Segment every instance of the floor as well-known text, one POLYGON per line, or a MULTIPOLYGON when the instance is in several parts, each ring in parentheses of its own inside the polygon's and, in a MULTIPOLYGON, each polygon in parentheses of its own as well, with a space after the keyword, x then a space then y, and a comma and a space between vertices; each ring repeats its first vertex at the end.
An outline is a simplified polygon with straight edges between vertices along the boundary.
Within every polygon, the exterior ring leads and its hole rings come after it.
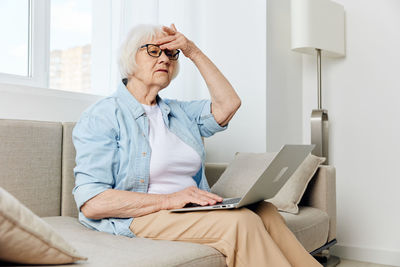
POLYGON ((341 259, 341 263, 336 267, 391 267, 393 266, 377 264, 373 263, 369 263, 357 261, 349 260, 345 259, 341 259))
MULTIPOLYGON (((315 256, 314 257, 325 267, 397 267, 395 266, 372 263, 364 262, 342 258, 333 255, 329 255, 329 253, 327 250, 315 256), (337 263, 340 262, 339 264, 337 263)), ((400 267, 400 265, 396 266, 400 267)))

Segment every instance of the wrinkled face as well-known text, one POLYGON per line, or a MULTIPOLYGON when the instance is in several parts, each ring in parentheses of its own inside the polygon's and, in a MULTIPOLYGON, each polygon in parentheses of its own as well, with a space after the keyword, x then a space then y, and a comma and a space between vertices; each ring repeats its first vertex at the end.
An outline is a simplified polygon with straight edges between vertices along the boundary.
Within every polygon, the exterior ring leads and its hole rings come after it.
MULTIPOLYGON (((165 52, 161 53, 160 57, 153 57, 148 54, 146 47, 139 49, 136 54, 136 59, 137 67, 135 73, 132 75, 144 83, 147 86, 160 86, 162 89, 169 85, 172 78, 177 61, 171 60, 166 56, 165 52)), ((163 37, 168 35, 165 33, 158 33, 155 39, 150 40, 140 45, 150 44, 154 44, 156 40, 163 37)))

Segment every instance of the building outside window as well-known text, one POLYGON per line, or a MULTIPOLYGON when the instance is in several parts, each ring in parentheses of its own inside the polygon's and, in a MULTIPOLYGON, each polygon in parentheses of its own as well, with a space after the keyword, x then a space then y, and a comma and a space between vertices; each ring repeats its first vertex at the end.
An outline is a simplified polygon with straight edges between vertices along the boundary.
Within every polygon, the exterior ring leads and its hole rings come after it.
POLYGON ((91 53, 92 19, 92 0, 51 0, 50 43, 49 85, 51 89, 57 89, 87 93, 91 93, 91 53))

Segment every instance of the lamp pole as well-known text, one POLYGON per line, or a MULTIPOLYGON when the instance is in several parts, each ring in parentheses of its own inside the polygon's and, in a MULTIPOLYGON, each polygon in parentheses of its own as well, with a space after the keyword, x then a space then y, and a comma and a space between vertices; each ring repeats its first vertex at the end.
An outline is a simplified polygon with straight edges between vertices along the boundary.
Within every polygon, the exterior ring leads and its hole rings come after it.
POLYGON ((316 145, 312 153, 317 156, 324 157, 326 158, 325 165, 329 164, 328 152, 329 142, 329 130, 328 111, 322 108, 322 91, 321 87, 322 81, 321 76, 322 78, 321 69, 321 49, 316 49, 317 53, 317 68, 318 98, 318 109, 312 110, 311 119, 311 143, 316 145))
POLYGON ((321 82, 321 49, 316 48, 317 54, 317 77, 318 99, 318 109, 322 109, 322 105, 321 82))

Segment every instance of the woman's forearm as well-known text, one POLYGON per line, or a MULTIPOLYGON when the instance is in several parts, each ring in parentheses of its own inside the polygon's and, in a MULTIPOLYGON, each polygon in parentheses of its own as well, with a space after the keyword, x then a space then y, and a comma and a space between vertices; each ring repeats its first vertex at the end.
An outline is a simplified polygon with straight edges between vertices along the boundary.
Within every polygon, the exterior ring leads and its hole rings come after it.
POLYGON ((194 203, 200 205, 212 205, 223 200, 221 197, 206 191, 200 189, 195 186, 191 186, 180 191, 168 194, 155 194, 141 193, 128 191, 109 189, 99 194, 86 202, 81 208, 82 213, 89 219, 118 218, 124 218, 139 217, 162 210, 182 208, 188 203, 194 203))
MULTIPOLYGON (((241 101, 239 97, 230 83, 224 76, 216 66, 201 50, 196 47, 194 52, 190 55, 190 59, 192 60, 199 70, 206 83, 209 90, 211 96, 212 106, 212 112, 217 122, 222 126, 226 125, 240 106, 241 105, 241 101)), ((195 45, 193 42, 192 44, 194 47, 195 45)))
POLYGON ((165 208, 164 206, 166 198, 166 195, 158 194, 150 194, 135 192, 111 189, 109 189, 97 195, 93 198, 87 201, 81 208, 82 213, 88 218, 93 219, 98 219, 114 217, 115 218, 126 218, 143 216, 160 210, 165 208))

